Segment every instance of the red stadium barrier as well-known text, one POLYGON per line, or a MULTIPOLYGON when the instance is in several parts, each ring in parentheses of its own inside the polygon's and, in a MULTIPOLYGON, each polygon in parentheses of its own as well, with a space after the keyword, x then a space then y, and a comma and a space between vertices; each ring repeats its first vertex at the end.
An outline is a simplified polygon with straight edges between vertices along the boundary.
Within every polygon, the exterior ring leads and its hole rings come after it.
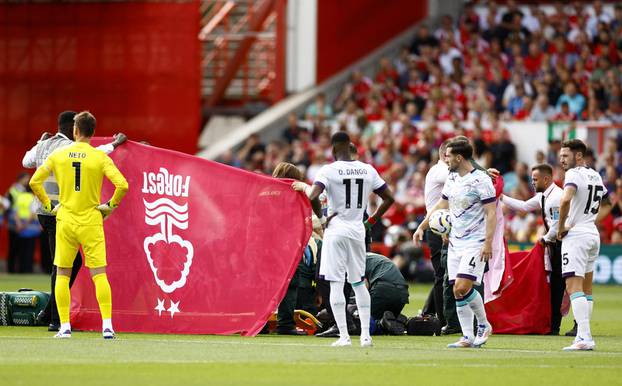
MULTIPOLYGON (((278 305, 300 260, 311 234, 310 207, 308 200, 291 189, 290 183, 179 153, 130 142, 112 153, 112 158, 129 182, 130 189, 122 204, 105 223, 108 272, 113 298, 113 322, 117 331, 199 334, 257 334, 278 305)), ((101 320, 92 283, 87 269, 82 269, 72 290, 72 325, 79 329, 98 331, 101 327, 101 320)), ((112 195, 112 186, 107 181, 102 193, 104 200, 112 195)))
POLYGON ((90 110, 98 120, 98 133, 104 136, 123 130, 132 138, 186 152, 194 152, 200 125, 200 44, 197 38, 199 30, 199 2, 51 2, 47 3, 3 2, 0 6, 0 165, 0 189, 7 189, 20 169, 22 156, 36 141, 43 131, 56 131, 56 116, 63 110, 90 110))

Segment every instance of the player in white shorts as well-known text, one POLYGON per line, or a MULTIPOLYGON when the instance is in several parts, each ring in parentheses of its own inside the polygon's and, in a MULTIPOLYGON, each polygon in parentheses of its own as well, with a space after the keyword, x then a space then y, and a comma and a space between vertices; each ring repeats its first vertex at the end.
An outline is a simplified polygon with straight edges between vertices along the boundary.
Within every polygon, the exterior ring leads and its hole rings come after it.
POLYGON ((481 283, 485 265, 492 254, 492 242, 495 230, 496 220, 495 190, 490 177, 484 172, 473 167, 470 161, 473 150, 469 142, 462 140, 454 140, 447 146, 446 157, 450 172, 442 191, 442 197, 434 207, 429 211, 413 236, 415 243, 420 244, 430 216, 436 210, 449 208, 452 224, 449 239, 447 266, 449 281, 454 283, 454 294, 458 316, 464 337, 447 347, 454 348, 481 347, 492 333, 492 328, 487 319, 481 295, 473 288, 473 284, 481 283), (473 330, 473 319, 475 315, 478 324, 477 335, 473 330))
POLYGON ((590 329, 590 321, 593 308, 592 285, 594 263, 598 255, 600 246, 600 238, 598 230, 595 224, 608 215, 612 207, 600 175, 595 171, 586 167, 583 156, 587 149, 586 145, 578 139, 563 142, 560 152, 560 164, 565 170, 564 192, 560 202, 560 212, 558 234, 558 239, 563 239, 562 248, 562 275, 566 280, 566 289, 570 296, 573 312, 577 325, 577 335, 572 345, 563 349, 567 351, 584 350, 593 350, 595 346, 590 329))
POLYGON ((375 169, 371 165, 351 159, 350 138, 346 132, 338 132, 332 136, 333 155, 336 161, 321 168, 316 175, 313 187, 297 181, 292 185, 295 190, 304 191, 309 199, 314 200, 325 190, 328 202, 328 222, 324 234, 320 267, 320 275, 330 282, 330 305, 341 337, 332 346, 347 346, 351 345, 346 322, 346 301, 343 291, 346 278, 352 285, 354 291, 361 324, 360 344, 364 347, 372 345, 369 328, 370 320, 370 296, 364 282, 366 254, 365 245, 365 231, 381 218, 394 201, 392 193, 375 169), (362 221, 368 204, 369 196, 373 191, 383 199, 382 203, 366 222, 362 221))

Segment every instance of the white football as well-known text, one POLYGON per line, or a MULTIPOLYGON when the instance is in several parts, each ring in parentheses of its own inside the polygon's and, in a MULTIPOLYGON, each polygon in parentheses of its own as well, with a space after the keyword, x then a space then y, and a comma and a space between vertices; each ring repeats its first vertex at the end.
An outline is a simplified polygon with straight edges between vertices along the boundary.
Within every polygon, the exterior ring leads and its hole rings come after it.
POLYGON ((440 236, 447 236, 451 229, 451 219, 450 215, 449 210, 445 209, 441 209, 434 212, 430 217, 429 222, 429 226, 432 232, 440 236))

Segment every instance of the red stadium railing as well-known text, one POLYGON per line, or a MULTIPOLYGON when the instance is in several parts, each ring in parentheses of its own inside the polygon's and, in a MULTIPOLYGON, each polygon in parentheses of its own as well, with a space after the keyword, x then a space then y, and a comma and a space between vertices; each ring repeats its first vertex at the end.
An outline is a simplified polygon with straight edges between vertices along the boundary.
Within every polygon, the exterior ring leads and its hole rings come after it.
POLYGON ((264 100, 270 103, 276 102, 284 96, 284 53, 285 13, 286 0, 237 1, 225 0, 203 1, 201 6, 202 18, 202 29, 197 38, 203 42, 203 57, 202 61, 203 79, 203 94, 209 107, 233 101, 243 103, 255 100, 264 100))

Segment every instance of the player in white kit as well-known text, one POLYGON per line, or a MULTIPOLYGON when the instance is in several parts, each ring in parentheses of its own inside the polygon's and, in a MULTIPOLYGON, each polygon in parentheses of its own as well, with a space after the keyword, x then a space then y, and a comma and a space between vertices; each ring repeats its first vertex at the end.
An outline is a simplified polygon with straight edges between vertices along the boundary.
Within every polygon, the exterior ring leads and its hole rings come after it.
POLYGON ((346 322, 346 301, 343 290, 346 278, 352 285, 361 322, 360 344, 364 347, 372 345, 369 329, 370 319, 370 296, 364 282, 366 254, 365 245, 365 231, 381 218, 394 201, 391 191, 375 169, 371 165, 351 159, 350 138, 346 132, 339 132, 332 135, 333 156, 336 161, 321 168, 316 175, 313 187, 297 181, 292 185, 295 190, 304 191, 308 198, 312 200, 316 198, 325 190, 328 203, 328 222, 324 234, 320 267, 320 276, 330 282, 330 303, 340 336, 333 346, 347 346, 351 345, 346 322), (372 215, 364 223, 363 219, 368 203, 369 196, 373 191, 383 199, 382 203, 372 215))
POLYGON ((577 323, 577 335, 572 345, 563 349, 567 351, 586 350, 593 350, 595 346, 590 329, 590 321, 593 307, 592 286, 594 263, 598 255, 600 246, 600 236, 595 223, 608 215, 612 207, 600 175, 592 169, 587 168, 583 157, 587 149, 585 144, 577 138, 563 143, 559 154, 560 164, 565 170, 564 192, 560 202, 560 211, 558 233, 558 239, 563 240, 562 247, 562 275, 566 281, 566 289, 570 296, 574 316, 577 323))
POLYGON ((490 177, 484 172, 473 167, 470 161, 474 150, 468 141, 455 140, 447 145, 446 158, 450 172, 442 191, 442 197, 434 207, 429 211, 413 236, 416 245, 420 244, 425 230, 429 225, 428 221, 431 214, 440 209, 449 209, 452 225, 449 235, 447 266, 449 281, 454 283, 454 296, 456 300, 456 307, 463 335, 459 341, 448 346, 452 348, 460 348, 479 347, 485 344, 493 330, 487 319, 481 295, 473 288, 473 284, 480 284, 486 263, 492 255, 492 242, 495 230, 496 220, 495 190, 490 177), (473 319, 475 315, 478 324, 477 335, 473 330, 473 319))

